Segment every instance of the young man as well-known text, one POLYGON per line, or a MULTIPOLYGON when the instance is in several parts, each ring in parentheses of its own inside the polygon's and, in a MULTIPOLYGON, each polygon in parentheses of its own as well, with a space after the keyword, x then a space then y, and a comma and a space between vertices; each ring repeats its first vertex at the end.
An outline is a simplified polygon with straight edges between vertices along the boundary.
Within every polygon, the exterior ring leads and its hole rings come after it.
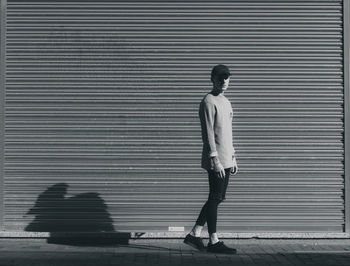
POLYGON ((231 104, 224 94, 228 87, 230 76, 230 72, 228 67, 224 65, 217 65, 212 69, 211 76, 211 80, 213 84, 213 88, 211 92, 206 95, 200 103, 199 114, 201 125, 203 145, 202 160, 201 167, 208 171, 209 185, 209 195, 208 199, 202 208, 197 220, 192 230, 185 238, 184 243, 188 244, 200 250, 205 250, 204 245, 200 236, 205 222, 207 222, 209 237, 209 242, 207 248, 207 252, 236 254, 236 250, 228 247, 221 241, 219 241, 216 231, 217 215, 217 210, 218 206, 225 198, 226 190, 228 185, 230 174, 236 174, 238 169, 235 157, 235 151, 232 142, 232 116, 233 116, 231 104))

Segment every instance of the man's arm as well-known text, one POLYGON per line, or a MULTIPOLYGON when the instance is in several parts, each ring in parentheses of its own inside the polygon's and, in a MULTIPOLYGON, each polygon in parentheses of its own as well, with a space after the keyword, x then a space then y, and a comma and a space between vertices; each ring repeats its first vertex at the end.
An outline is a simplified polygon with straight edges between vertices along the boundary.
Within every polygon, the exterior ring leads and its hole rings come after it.
POLYGON ((222 178, 226 175, 223 167, 218 158, 218 153, 216 149, 215 138, 214 128, 215 118, 215 114, 216 110, 214 105, 203 101, 200 106, 200 117, 202 129, 202 134, 203 142, 209 147, 209 151, 208 156, 210 159, 211 168, 217 173, 218 177, 222 178))
POLYGON ((213 104, 202 101, 200 105, 200 113, 199 111, 202 130, 202 136, 204 144, 208 147, 209 147, 209 150, 208 157, 214 157, 218 155, 216 148, 215 139, 214 127, 215 119, 215 114, 216 112, 215 107, 213 104))

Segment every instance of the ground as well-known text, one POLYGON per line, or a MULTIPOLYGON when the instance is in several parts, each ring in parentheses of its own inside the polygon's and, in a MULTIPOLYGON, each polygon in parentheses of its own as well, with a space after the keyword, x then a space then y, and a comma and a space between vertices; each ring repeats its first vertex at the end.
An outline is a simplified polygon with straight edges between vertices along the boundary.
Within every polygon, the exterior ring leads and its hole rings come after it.
MULTIPOLYGON (((303 265, 328 266, 350 265, 350 239, 226 239, 222 239, 226 244, 239 250, 236 255, 217 255, 198 251, 184 244, 181 239, 130 239, 128 244, 111 244, 103 245, 92 242, 87 245, 66 243, 62 244, 47 243, 47 239, 9 238, 0 238, 0 266, 35 266, 50 265, 71 266, 75 265, 92 266, 116 265, 120 266, 139 265, 183 265, 218 265, 253 266, 260 265, 264 266, 303 265)), ((207 238, 203 241, 207 244, 207 238)))

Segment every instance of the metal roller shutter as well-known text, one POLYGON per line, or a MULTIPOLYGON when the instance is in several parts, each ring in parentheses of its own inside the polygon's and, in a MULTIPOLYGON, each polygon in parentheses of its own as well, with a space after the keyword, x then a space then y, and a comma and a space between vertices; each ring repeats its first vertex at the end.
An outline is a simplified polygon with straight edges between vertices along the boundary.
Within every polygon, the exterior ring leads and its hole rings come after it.
POLYGON ((29 1, 9 0, 7 8, 6 136, 5 149, 5 229, 36 231, 112 230, 139 231, 167 231, 169 227, 185 227, 189 230, 207 197, 208 187, 206 173, 200 169, 201 144, 198 111, 199 102, 211 86, 209 78, 211 67, 218 63, 227 64, 233 72, 227 97, 232 101, 234 112, 233 136, 239 162, 239 174, 231 178, 226 202, 220 205, 218 229, 222 232, 343 232, 344 216, 343 78, 342 57, 342 1, 59 1, 29 1))

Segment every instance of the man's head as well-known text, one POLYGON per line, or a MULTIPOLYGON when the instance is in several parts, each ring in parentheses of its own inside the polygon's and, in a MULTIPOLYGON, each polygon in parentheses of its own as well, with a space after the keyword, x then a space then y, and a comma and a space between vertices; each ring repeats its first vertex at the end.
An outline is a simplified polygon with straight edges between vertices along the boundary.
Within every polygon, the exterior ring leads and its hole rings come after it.
POLYGON ((219 64, 219 65, 214 66, 211 73, 211 80, 213 83, 214 87, 216 90, 220 89, 223 91, 227 90, 229 82, 230 74, 231 76, 229 69, 226 65, 219 64))

